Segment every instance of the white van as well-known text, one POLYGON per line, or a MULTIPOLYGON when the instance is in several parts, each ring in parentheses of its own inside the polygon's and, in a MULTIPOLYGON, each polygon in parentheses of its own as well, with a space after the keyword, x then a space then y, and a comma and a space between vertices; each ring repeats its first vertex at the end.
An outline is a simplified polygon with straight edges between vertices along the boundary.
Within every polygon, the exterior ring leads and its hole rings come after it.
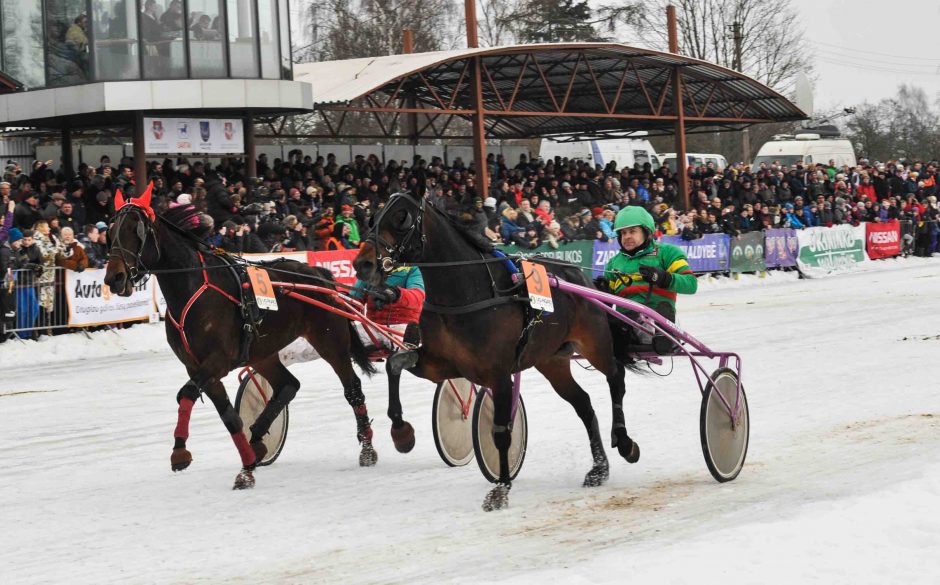
POLYGON ((641 167, 646 163, 650 163, 654 170, 659 168, 660 160, 648 139, 618 138, 599 140, 585 140, 574 142, 560 142, 566 137, 556 137, 552 139, 546 138, 541 141, 539 156, 546 162, 557 157, 566 158, 570 160, 580 160, 604 167, 612 161, 616 162, 618 169, 632 168, 635 163, 639 163, 641 167))
POLYGON ((812 132, 806 131, 791 135, 776 135, 762 146, 754 159, 753 166, 757 167, 762 163, 769 165, 775 161, 782 165, 792 166, 801 160, 804 164, 825 164, 834 159, 836 168, 844 165, 854 167, 857 163, 853 146, 849 140, 838 137, 837 132, 812 132))
MULTIPOLYGON (((712 163, 717 171, 724 170, 728 165, 726 158, 722 155, 718 154, 702 153, 687 153, 687 161, 688 166, 693 167, 703 166, 710 162, 712 163)), ((676 159, 676 153, 662 153, 660 156, 662 165, 668 167, 674 174, 677 170, 676 159)))

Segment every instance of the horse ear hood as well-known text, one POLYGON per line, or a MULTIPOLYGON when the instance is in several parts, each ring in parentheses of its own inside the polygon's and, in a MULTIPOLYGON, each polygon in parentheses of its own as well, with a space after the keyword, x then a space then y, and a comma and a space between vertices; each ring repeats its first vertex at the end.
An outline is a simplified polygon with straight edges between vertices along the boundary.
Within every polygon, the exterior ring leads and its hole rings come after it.
POLYGON ((131 199, 131 202, 144 210, 150 218, 151 220, 155 219, 155 215, 151 207, 151 200, 153 185, 152 180, 148 185, 148 187, 140 197, 131 199))
POLYGON ((120 189, 117 189, 115 193, 115 211, 119 210, 126 204, 120 189))

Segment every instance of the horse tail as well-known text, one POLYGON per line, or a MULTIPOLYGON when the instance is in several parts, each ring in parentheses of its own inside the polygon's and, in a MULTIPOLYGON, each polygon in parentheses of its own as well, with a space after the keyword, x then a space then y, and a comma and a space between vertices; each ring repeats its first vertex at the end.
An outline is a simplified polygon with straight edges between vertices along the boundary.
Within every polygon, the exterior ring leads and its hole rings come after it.
POLYGON ((370 377, 376 373, 376 369, 370 360, 367 350, 352 321, 348 321, 348 325, 350 334, 350 348, 352 356, 354 362, 364 374, 370 377))

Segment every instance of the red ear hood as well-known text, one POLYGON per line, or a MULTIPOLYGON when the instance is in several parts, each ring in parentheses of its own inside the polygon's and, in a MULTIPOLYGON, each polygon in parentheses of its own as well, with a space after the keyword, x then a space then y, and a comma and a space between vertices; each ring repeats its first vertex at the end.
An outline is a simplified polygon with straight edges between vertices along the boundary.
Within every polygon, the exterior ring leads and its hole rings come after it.
POLYGON ((115 195, 115 211, 119 210, 126 204, 120 189, 117 189, 115 195))
POLYGON ((139 207, 145 211, 152 221, 153 219, 154 221, 155 215, 151 207, 151 199, 153 186, 153 182, 151 180, 147 188, 141 196, 130 200, 130 203, 139 207))

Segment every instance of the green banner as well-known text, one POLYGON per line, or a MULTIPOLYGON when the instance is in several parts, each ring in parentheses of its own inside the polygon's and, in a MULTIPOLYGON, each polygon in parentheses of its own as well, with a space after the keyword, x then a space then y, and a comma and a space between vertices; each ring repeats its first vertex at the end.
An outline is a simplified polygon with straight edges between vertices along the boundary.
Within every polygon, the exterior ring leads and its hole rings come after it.
POLYGON ((730 269, 731 273, 750 272, 761 272, 767 270, 764 254, 764 234, 760 232, 749 232, 731 239, 731 256, 730 269))
POLYGON ((565 244, 561 244, 557 249, 545 244, 533 249, 524 249, 514 245, 507 245, 497 246, 506 254, 540 255, 574 264, 586 269, 591 269, 594 246, 594 240, 579 240, 565 244))

